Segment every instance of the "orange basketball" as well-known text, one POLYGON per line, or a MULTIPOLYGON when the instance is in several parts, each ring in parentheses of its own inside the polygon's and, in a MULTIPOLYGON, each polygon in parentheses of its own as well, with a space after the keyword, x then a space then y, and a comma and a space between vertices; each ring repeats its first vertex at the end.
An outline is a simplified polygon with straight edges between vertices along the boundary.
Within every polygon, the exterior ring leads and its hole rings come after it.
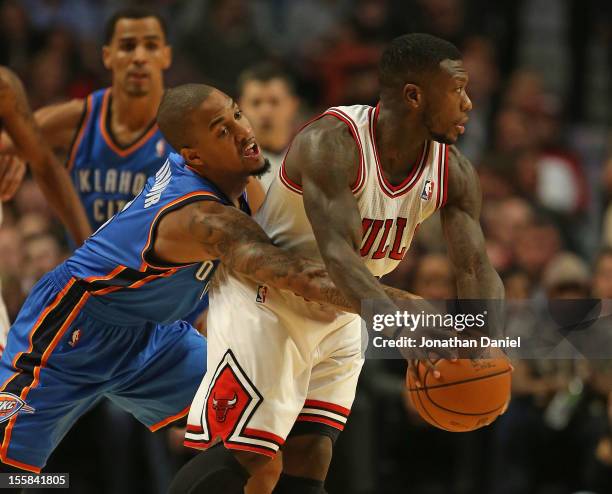
POLYGON ((435 427, 452 432, 464 432, 471 431, 490 424, 504 411, 510 399, 511 385, 511 363, 504 357, 480 360, 460 359, 454 362, 447 360, 438 360, 434 366, 441 374, 440 378, 436 379, 429 368, 419 361, 417 367, 421 388, 417 388, 412 372, 407 373, 407 383, 410 393, 411 401, 423 419, 435 427))

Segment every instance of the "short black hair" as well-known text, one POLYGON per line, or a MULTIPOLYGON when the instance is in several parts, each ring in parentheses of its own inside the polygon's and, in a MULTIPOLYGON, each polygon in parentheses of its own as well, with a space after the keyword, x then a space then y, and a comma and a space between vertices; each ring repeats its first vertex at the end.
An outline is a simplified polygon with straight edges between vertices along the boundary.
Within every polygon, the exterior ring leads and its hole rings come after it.
POLYGON ((268 82, 275 79, 280 79, 285 83, 290 93, 295 95, 295 83, 290 74, 277 64, 270 62, 264 62, 245 69, 239 76, 237 83, 237 95, 241 95, 247 82, 251 81, 268 82))
POLYGON ((158 20, 165 38, 167 41, 167 25, 165 20, 158 12, 143 6, 131 6, 116 11, 106 22, 104 34, 104 44, 108 46, 111 42, 115 32, 116 25, 120 19, 140 19, 152 17, 158 20))
POLYGON ((185 84, 166 90, 158 109, 157 118, 157 122, 160 130, 171 146, 178 152, 185 147, 189 147, 193 144, 190 139, 191 135, 189 129, 192 124, 191 113, 199 107, 210 95, 216 89, 211 86, 200 84, 185 84))
POLYGON ((454 60, 461 60, 461 54, 455 45, 443 39, 424 33, 411 33, 395 38, 383 52, 379 65, 379 79, 382 88, 394 88, 403 86, 407 82, 418 82, 426 74, 438 69, 440 62, 447 59, 454 60))

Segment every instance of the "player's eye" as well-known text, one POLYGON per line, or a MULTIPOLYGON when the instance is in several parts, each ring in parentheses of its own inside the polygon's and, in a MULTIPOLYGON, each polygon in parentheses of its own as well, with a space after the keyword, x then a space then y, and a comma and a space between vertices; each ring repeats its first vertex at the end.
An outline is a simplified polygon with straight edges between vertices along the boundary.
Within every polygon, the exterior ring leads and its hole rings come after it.
POLYGON ((157 50, 159 47, 158 43, 152 42, 148 43, 147 42, 146 48, 151 51, 157 50))
POLYGON ((221 127, 219 131, 219 137, 224 137, 228 135, 229 133, 229 131, 227 127, 221 127))
POLYGON ((129 43, 124 43, 120 44, 120 49, 124 51, 133 51, 135 48, 135 44, 131 42, 127 42, 129 43))
POLYGON ((239 110, 237 110, 234 114, 234 118, 237 120, 239 120, 242 116, 242 112, 239 110))

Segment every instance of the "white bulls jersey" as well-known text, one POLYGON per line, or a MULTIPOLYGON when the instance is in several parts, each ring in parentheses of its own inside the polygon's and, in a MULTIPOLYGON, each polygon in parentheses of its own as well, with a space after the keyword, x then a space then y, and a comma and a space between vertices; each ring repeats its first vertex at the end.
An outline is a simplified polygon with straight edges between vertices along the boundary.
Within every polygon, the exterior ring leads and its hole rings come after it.
MULTIPOLYGON (((291 293, 259 285, 221 265, 216 273, 216 283, 210 293, 207 371, 189 413, 185 445, 205 449, 222 437, 226 448, 251 451, 271 456, 281 447, 292 427, 319 427, 342 430, 349 414, 363 361, 364 342, 360 317, 355 314, 340 312, 309 302, 291 293)), ((344 121, 353 135, 360 154, 358 177, 353 188, 363 223, 362 258, 373 275, 380 276, 392 271, 405 255, 418 225, 444 203, 447 173, 447 147, 434 142, 426 142, 418 163, 405 165, 410 174, 399 186, 393 186, 386 181, 381 170, 374 137, 377 109, 367 106, 334 107, 323 113, 344 121)), ((305 211, 300 187, 291 182, 282 166, 255 218, 277 246, 297 251, 305 257, 320 258, 317 244, 305 211)))
MULTIPOLYGON (((337 117, 347 124, 356 142, 360 156, 358 177, 353 189, 362 219, 363 231, 361 255, 370 272, 376 276, 382 276, 393 270, 403 258, 410 245, 416 229, 445 202, 447 173, 447 146, 433 141, 425 143, 418 164, 407 164, 406 169, 411 171, 409 175, 401 184, 394 186, 386 180, 382 171, 375 140, 374 130, 379 109, 361 104, 348 107, 333 107, 322 114, 337 117)), ((270 187, 265 203, 256 216, 257 221, 276 244, 285 248, 294 248, 305 252, 308 256, 319 257, 317 245, 304 208, 300 187, 290 181, 282 165, 279 175, 270 187)))

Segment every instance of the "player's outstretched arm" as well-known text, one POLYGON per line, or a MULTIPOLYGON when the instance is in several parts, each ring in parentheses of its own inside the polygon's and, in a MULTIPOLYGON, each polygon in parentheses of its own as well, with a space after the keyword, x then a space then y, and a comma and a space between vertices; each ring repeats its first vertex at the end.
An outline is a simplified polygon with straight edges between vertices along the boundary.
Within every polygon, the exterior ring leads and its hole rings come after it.
POLYGON ((51 149, 43 139, 33 119, 22 84, 16 76, 8 69, 0 68, 0 117, 7 132, 12 140, 19 155, 29 162, 35 179, 41 188, 47 199, 69 231, 75 241, 80 245, 92 232, 84 210, 67 172, 54 155, 51 149))
POLYGON ((351 190, 351 185, 355 180, 359 158, 357 147, 345 124, 332 117, 325 117, 304 130, 296 137, 286 158, 286 166, 289 173, 301 174, 297 178, 301 181, 305 209, 312 227, 321 254, 331 278, 346 297, 355 311, 361 313, 361 301, 367 299, 376 299, 383 310, 395 311, 396 308, 377 279, 367 269, 359 253, 362 236, 362 223, 357 203, 351 190))
POLYGON ((454 146, 450 148, 449 163, 448 201, 441 212, 442 225, 450 258, 456 275, 458 295, 459 299, 504 299, 504 289, 500 277, 493 267, 486 252, 485 241, 479 220, 482 200, 479 181, 476 173, 470 162, 454 146))
POLYGON ((269 238, 261 228, 253 219, 236 208, 211 200, 206 200, 190 204, 163 217, 158 226, 154 249, 156 258, 165 262, 176 263, 187 263, 218 259, 234 271, 247 276, 255 281, 280 289, 288 290, 311 301, 332 305, 343 310, 351 310, 341 293, 333 284, 322 263, 304 258, 274 246, 269 238))

